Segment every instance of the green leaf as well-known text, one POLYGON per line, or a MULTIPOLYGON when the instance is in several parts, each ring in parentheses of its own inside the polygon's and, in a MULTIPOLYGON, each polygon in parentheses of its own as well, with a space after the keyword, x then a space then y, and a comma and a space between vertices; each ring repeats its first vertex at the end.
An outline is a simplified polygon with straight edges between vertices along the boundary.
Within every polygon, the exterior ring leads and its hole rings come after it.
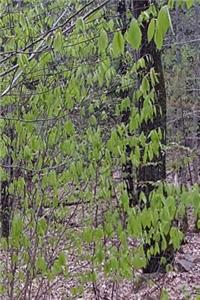
POLYGON ((112 44, 113 54, 114 57, 117 57, 124 53, 124 38, 121 32, 119 31, 115 33, 114 36, 112 44))
POLYGON ((142 94, 146 94, 150 89, 150 85, 148 80, 146 76, 145 76, 142 81, 142 83, 140 87, 140 90, 144 93, 142 94))
POLYGON ((102 247, 99 247, 96 254, 96 259, 97 263, 102 263, 102 262, 104 258, 104 251, 102 247))
POLYGON ((154 35, 155 31, 156 23, 155 19, 151 19, 151 20, 148 26, 147 37, 148 37, 148 41, 149 43, 152 39, 154 35))
POLYGON ((192 201, 193 206, 195 210, 195 211, 199 211, 198 210, 200 207, 200 194, 198 190, 194 190, 194 191, 191 192, 193 193, 189 193, 190 197, 192 201))
POLYGON ((0 140, 0 159, 3 159, 7 154, 7 148, 4 142, 2 141, 4 140, 0 140))
POLYGON ((165 251, 167 247, 167 242, 163 234, 162 235, 161 249, 163 251, 165 251))
POLYGON ((24 148, 24 157, 26 160, 30 160, 32 157, 32 151, 28 146, 27 144, 24 148))
POLYGON ((46 272, 47 268, 47 264, 44 258, 45 257, 39 256, 37 260, 36 261, 36 267, 38 271, 40 271, 44 274, 46 272))
POLYGON ((22 233, 23 229, 23 222, 22 218, 18 215, 17 215, 13 218, 12 227, 12 234, 13 238, 17 238, 17 240, 22 233))
POLYGON ((75 149, 75 145, 74 145, 73 141, 72 141, 68 139, 69 140, 66 140, 62 143, 60 147, 63 154, 66 155, 71 155, 75 149))
POLYGON ((129 128, 129 129, 131 133, 138 128, 139 124, 139 114, 137 113, 138 114, 133 114, 130 119, 129 128))
POLYGON ((61 31, 57 31, 55 34, 54 43, 53 41, 53 46, 56 51, 61 52, 63 51, 63 38, 62 33, 61 31))
POLYGON ((169 300, 170 299, 167 291, 163 289, 161 293, 161 295, 160 300, 169 300))
POLYGON ((59 254, 58 261, 61 266, 64 266, 66 263, 66 257, 64 253, 62 252, 59 254))
POLYGON ((44 236, 47 228, 47 224, 45 219, 43 217, 42 219, 38 221, 37 230, 38 235, 40 236, 44 236))
POLYGON ((128 211, 129 207, 129 198, 127 194, 128 193, 123 193, 121 196, 121 200, 120 198, 124 211, 128 211))
POLYGON ((200 229, 200 218, 197 222, 197 229, 200 229))
POLYGON ((166 33, 169 28, 170 27, 173 33, 173 29, 171 19, 169 12, 168 6, 166 5, 159 10, 158 16, 156 24, 156 30, 154 38, 154 40, 158 49, 161 49, 162 47, 164 38, 166 33))
POLYGON ((53 170, 49 172, 48 177, 48 181, 49 185, 52 185, 50 186, 55 187, 57 184, 57 177, 56 172, 57 171, 53 170))
POLYGON ((90 243, 92 242, 93 238, 93 232, 91 228, 86 228, 82 234, 82 237, 85 242, 90 243))
POLYGON ((149 208, 148 211, 145 207, 141 213, 141 222, 144 228, 146 227, 150 228, 151 226, 151 212, 149 208))
POLYGON ((119 267, 119 263, 116 257, 114 256, 112 257, 111 257, 110 261, 110 265, 113 271, 119 270, 118 269, 119 267))
POLYGON ((160 254, 160 248, 158 244, 158 242, 155 243, 154 251, 154 255, 160 254))
POLYGON ((64 126, 64 131, 68 136, 72 136, 75 132, 74 126, 72 122, 70 120, 66 122, 64 126))
POLYGON ((172 227, 170 231, 170 239, 172 243, 175 250, 180 248, 181 243, 183 239, 183 234, 180 230, 175 227, 172 227))
POLYGON ((175 0, 168 0, 168 6, 171 10, 172 9, 174 8, 175 0))
POLYGON ((65 269, 66 265, 66 261, 65 254, 62 252, 61 252, 58 257, 55 261, 52 267, 52 273, 54 276, 59 274, 65 269))
POLYGON ((107 237, 111 237, 111 236, 113 233, 113 227, 111 223, 106 223, 104 227, 104 229, 105 233, 109 236, 107 237))
POLYGON ((126 34, 126 38, 128 42, 131 46, 132 48, 138 50, 140 46, 142 41, 142 34, 138 23, 136 19, 133 19, 128 30, 126 34))
POLYGON ((85 30, 85 23, 83 17, 79 17, 81 18, 78 18, 76 24, 76 28, 79 30, 85 30))
POLYGON ((145 257, 141 257, 137 255, 135 257, 134 256, 132 260, 133 268, 136 269, 140 269, 145 267, 146 265, 146 261, 145 257))
POLYGON ((158 14, 157 24, 157 28, 160 32, 163 38, 170 26, 171 21, 168 7, 167 5, 163 6, 162 6, 158 14))
POLYGON ((1 167, 0 168, 0 180, 2 181, 7 180, 8 176, 7 172, 1 167))
POLYGON ((154 37, 154 39, 157 49, 161 50, 160 49, 162 48, 163 44, 163 35, 160 29, 160 27, 156 26, 157 27, 156 30, 154 37))
POLYGON ((106 49, 108 45, 108 38, 107 33, 103 28, 100 32, 100 35, 98 39, 98 48, 100 53, 104 52, 106 49))
POLYGON ((25 70, 29 63, 27 56, 24 54, 20 54, 18 57, 18 63, 21 69, 24 70, 25 70))
POLYGON ((193 0, 186 0, 186 5, 189 10, 193 5, 193 0))
POLYGON ((141 218, 140 218, 133 214, 132 213, 129 217, 128 222, 128 230, 129 234, 136 238, 137 238, 141 237, 142 233, 141 218))

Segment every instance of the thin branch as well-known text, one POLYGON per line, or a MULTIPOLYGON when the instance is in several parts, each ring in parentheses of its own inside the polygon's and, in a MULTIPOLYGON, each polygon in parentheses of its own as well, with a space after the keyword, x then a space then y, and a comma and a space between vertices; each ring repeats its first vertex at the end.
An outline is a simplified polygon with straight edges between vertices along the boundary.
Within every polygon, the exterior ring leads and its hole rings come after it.
MULTIPOLYGON (((50 30, 37 40, 32 43, 31 46, 32 46, 37 43, 40 42, 38 46, 36 47, 35 51, 38 52, 44 43, 46 38, 47 38, 57 29, 65 27, 69 22, 83 11, 87 7, 94 2, 94 1, 95 0, 91 1, 80 9, 69 18, 63 24, 59 25, 57 25, 61 19, 62 19, 65 14, 67 10, 64 11, 61 15, 56 21, 50 30)), ((1 95, 1 97, 5 96, 12 88, 14 83, 16 82, 23 73, 22 69, 16 76, 13 80, 11 84, 5 89, 1 95)), ((100 9, 110 1, 111 0, 107 0, 83 16, 83 19, 85 19, 95 12, 100 9)), ((66 33, 72 30, 76 23, 74 22, 72 25, 64 30, 63 29, 63 33, 66 33)), ((36 54, 34 53, 32 53, 28 59, 30 61, 34 58, 36 54)), ((14 67, 9 70, 13 70, 12 71, 19 67, 19 66, 17 63, 14 67)), ((45 48, 49 46, 46 46, 42 49, 44 50, 45 48)))

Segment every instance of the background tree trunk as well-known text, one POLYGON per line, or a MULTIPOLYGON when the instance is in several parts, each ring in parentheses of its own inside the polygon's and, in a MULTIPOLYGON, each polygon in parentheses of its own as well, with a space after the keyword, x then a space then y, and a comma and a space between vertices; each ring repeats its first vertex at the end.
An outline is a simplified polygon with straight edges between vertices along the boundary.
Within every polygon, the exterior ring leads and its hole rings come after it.
POLYGON ((3 161, 6 167, 7 178, 3 179, 0 186, 1 192, 1 233, 2 237, 8 238, 10 232, 11 212, 13 203, 11 201, 11 196, 9 192, 9 187, 11 183, 13 180, 13 170, 12 166, 13 162, 12 155, 13 148, 12 143, 14 136, 14 132, 13 130, 10 126, 6 131, 6 135, 8 136, 10 140, 9 145, 7 145, 7 150, 8 152, 6 157, 3 161))

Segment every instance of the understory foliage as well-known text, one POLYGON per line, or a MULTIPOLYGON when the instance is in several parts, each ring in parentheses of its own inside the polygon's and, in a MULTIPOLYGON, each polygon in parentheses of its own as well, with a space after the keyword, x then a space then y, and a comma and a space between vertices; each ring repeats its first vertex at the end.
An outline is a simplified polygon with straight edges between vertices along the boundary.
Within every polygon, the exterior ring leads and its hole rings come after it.
MULTIPOLYGON (((0 146, 1 169, 1 254, 4 258, 0 263, 0 294, 11 299, 32 299, 33 282, 37 282, 38 288, 34 299, 41 299, 44 286, 48 287, 61 276, 70 281, 72 277, 76 284, 68 296, 81 294, 86 283, 92 282, 94 286, 102 272, 115 282, 124 278, 132 278, 136 270, 146 267, 151 257, 159 257, 160 269, 171 270, 172 259, 167 255, 170 249, 178 250, 184 238, 184 231, 180 223, 184 218, 188 207, 193 207, 195 214, 199 215, 200 205, 199 187, 195 185, 189 191, 183 187, 175 186, 162 182, 154 182, 154 188, 148 199, 142 191, 138 197, 136 189, 137 206, 129 207, 129 197, 124 179, 123 167, 127 160, 127 146, 132 150, 129 157, 135 171, 140 165, 147 165, 165 149, 161 142, 162 134, 160 128, 153 129, 147 137, 140 129, 141 124, 150 120, 158 113, 155 106, 155 86, 160 80, 153 67, 147 72, 146 59, 151 61, 151 57, 137 59, 136 52, 140 49, 142 41, 142 27, 144 23, 148 24, 148 43, 155 43, 159 51, 162 47, 166 32, 174 29, 170 17, 170 11, 177 3, 172 0, 159 6, 152 4, 135 20, 131 11, 127 11, 127 28, 122 35, 122 25, 117 14, 116 6, 106 1, 100 3, 93 1, 52 1, 45 3, 38 1, 1 1, 0 8, 1 13, 0 20, 1 27, 0 36, 1 115, 0 119, 1 137, 0 146), (127 124, 121 122, 121 116, 128 110, 130 117, 127 124), (122 62, 127 67, 125 72, 118 72, 122 62), (78 269, 71 261, 72 256, 74 261, 85 267, 78 269), (146 74, 139 83, 137 74, 146 74), (138 108, 138 102, 143 98, 142 107, 138 108)), ((178 2, 189 9, 194 3, 189 0, 178 2)), ((133 174, 134 187, 137 187, 137 176, 133 174)))

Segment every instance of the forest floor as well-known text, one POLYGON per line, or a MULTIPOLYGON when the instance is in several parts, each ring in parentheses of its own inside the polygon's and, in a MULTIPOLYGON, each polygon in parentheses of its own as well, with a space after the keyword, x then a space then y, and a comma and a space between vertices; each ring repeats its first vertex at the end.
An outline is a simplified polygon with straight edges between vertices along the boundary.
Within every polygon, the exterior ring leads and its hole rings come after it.
MULTIPOLYGON (((182 246, 176 254, 174 262, 174 270, 164 274, 158 273, 148 274, 144 274, 142 272, 137 272, 136 277, 132 280, 124 280, 119 283, 114 283, 105 278, 103 274, 99 274, 96 285, 88 284, 84 286, 84 291, 82 296, 72 296, 71 291, 72 288, 77 286, 76 280, 73 280, 73 276, 71 275, 72 281, 60 279, 56 281, 49 294, 45 293, 39 298, 33 298, 31 299, 44 300, 66 300, 70 299, 79 300, 155 300, 190 300, 200 300, 200 233, 196 232, 192 221, 189 227, 182 246), (165 293, 162 291, 167 291, 168 297, 165 293)), ((80 264, 74 259, 72 254, 72 261, 69 260, 70 265, 72 265, 72 269, 77 268, 82 272, 86 271, 89 267, 87 263, 80 264)), ((35 290, 37 290, 37 283, 35 286, 35 290)))
MULTIPOLYGON (((73 296, 72 289, 80 285, 76 278, 76 274, 87 272, 90 268, 88 261, 79 260, 78 255, 71 244, 72 252, 68 259, 70 278, 66 279, 59 275, 54 282, 45 282, 41 277, 33 281, 31 288, 31 296, 27 298, 13 298, 13 300, 79 300, 165 300, 200 300, 200 232, 195 231, 194 224, 194 218, 189 208, 188 216, 189 227, 185 236, 184 243, 176 254, 174 261, 173 271, 163 274, 162 273, 144 274, 140 271, 137 272, 132 280, 125 280, 115 283, 105 278, 103 273, 98 274, 98 279, 96 284, 88 284, 84 285, 84 290, 82 296, 74 295, 73 296), (164 290, 167 291, 168 295, 162 294, 164 290)), ((74 215, 74 224, 81 222, 80 212, 77 212, 77 215, 74 215)), ((3 254, 0 249, 0 259, 1 261, 5 260, 6 253, 3 254)), ((3 300, 9 300, 8 298, 0 297, 3 300)), ((78 228, 74 230, 80 230, 78 228)))
MULTIPOLYGON (((159 273, 149 274, 144 274, 141 272, 137 272, 135 278, 132 280, 124 280, 116 284, 105 278, 103 274, 98 274, 98 280, 96 285, 88 284, 84 286, 84 291, 82 296, 73 296, 71 292, 73 288, 78 286, 77 280, 73 279, 73 274, 74 270, 83 273, 90 268, 87 262, 79 262, 73 254, 69 258, 68 262, 72 271, 70 275, 71 280, 62 277, 58 278, 53 282, 47 284, 45 281, 37 281, 33 282, 32 287, 31 298, 23 299, 24 300, 32 299, 43 300, 116 300, 141 300, 139 299, 148 300, 185 300, 189 299, 194 300, 200 300, 200 233, 196 232, 195 231, 193 224, 190 224, 184 243, 176 254, 174 262, 174 270, 164 274, 159 273), (166 290, 169 296, 160 297, 163 290, 166 290), (39 288, 40 290, 39 296, 37 295, 39 288)), ((1 296, 0 299, 5 300, 10 299, 1 296)), ((14 298, 14 300, 19 300, 18 298, 14 298)), ((1 259, 3 259, 2 255, 0 255, 1 259)))
MULTIPOLYGON (((129 281, 122 281, 121 283, 115 284, 103 278, 103 276, 95 288, 96 297, 94 291, 94 286, 88 285, 85 290, 83 296, 73 298, 79 300, 141 300, 139 299, 148 300, 160 300, 163 289, 167 291, 168 295, 162 298, 164 300, 185 300, 189 299, 194 300, 200 299, 200 234, 193 231, 194 230, 189 230, 186 236, 184 245, 181 248, 177 253, 175 259, 174 270, 165 274, 153 273, 155 274, 143 274, 138 271, 137 280, 129 281)), ((66 296, 68 292, 73 285, 73 281, 71 284, 61 281, 56 284, 56 290, 52 290, 52 294, 41 299, 48 300, 63 300, 72 299, 66 296)))

